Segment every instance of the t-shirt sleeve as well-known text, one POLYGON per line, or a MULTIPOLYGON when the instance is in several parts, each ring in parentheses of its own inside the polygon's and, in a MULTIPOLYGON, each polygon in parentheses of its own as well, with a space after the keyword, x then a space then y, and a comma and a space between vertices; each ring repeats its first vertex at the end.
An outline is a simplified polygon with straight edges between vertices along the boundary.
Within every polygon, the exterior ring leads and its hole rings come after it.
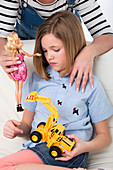
POLYGON ((104 120, 108 118, 112 115, 113 115, 113 107, 108 98, 101 84, 98 80, 97 78, 95 85, 94 83, 94 85, 95 87, 93 92, 89 98, 88 100, 88 104, 89 114, 91 118, 92 122, 92 123, 96 123, 104 120))
POLYGON ((36 102, 25 102, 25 98, 33 91, 36 91, 35 85, 36 75, 34 72, 25 82, 23 86, 22 93, 22 101, 21 102, 23 107, 32 112, 35 112, 36 104, 36 102))
POLYGON ((88 29, 92 37, 95 38, 101 35, 106 34, 113 34, 113 30, 112 30, 111 26, 103 14, 103 12, 99 4, 98 5, 98 1, 94 0, 90 0, 86 1, 82 0, 78 0, 76 7, 78 11, 78 12, 82 19, 84 23, 88 29))
POLYGON ((2 37, 7 38, 7 37, 9 34, 10 33, 14 30, 14 26, 17 18, 19 7, 19 2, 17 0, 7 1, 1 0, 0 3, 0 37, 2 37))

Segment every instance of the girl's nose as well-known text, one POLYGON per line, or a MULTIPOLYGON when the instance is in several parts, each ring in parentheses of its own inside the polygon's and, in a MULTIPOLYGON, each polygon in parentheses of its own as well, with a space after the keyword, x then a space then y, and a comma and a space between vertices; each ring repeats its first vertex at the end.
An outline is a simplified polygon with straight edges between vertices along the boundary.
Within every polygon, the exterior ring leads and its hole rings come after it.
POLYGON ((49 60, 53 59, 55 57, 52 55, 53 54, 48 52, 47 57, 49 60))

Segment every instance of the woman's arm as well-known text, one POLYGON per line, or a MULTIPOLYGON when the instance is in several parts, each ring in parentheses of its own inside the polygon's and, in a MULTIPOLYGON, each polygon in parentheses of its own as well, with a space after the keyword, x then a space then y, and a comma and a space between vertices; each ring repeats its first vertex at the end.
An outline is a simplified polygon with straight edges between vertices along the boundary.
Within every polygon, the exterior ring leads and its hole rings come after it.
POLYGON ((94 60, 94 58, 108 51, 113 48, 113 35, 111 34, 105 34, 107 35, 102 35, 94 39, 94 41, 89 45, 84 48, 77 57, 74 64, 73 69, 71 73, 69 84, 71 86, 75 77, 76 73, 77 74, 76 89, 76 91, 79 91, 80 87, 81 80, 82 80, 81 89, 82 93, 83 91, 84 93, 85 87, 88 79, 89 77, 90 85, 93 89, 93 81, 92 72, 94 60), (83 76, 83 81, 82 79, 83 76))
POLYGON ((93 64, 94 58, 108 51, 113 48, 113 31, 111 27, 106 18, 105 18, 101 9, 101 7, 98 3, 98 1, 91 0, 85 1, 80 0, 78 3, 76 9, 77 7, 78 12, 91 35, 94 39, 94 40, 91 44, 84 48, 81 52, 77 57, 75 61, 74 67, 72 71, 69 84, 71 85, 72 84, 76 74, 78 71, 76 85, 76 90, 79 91, 80 87, 80 82, 81 84, 81 90, 84 91, 88 79, 89 77, 90 84, 92 88, 93 86, 93 81, 92 74, 93 64), (82 81, 82 76, 83 76, 83 80, 82 81))

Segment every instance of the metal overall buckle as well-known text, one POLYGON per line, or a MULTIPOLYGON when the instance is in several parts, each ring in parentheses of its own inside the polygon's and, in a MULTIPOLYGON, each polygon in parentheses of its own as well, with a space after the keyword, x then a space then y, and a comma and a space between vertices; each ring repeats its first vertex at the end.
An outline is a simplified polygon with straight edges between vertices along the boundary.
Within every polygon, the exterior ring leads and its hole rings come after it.
POLYGON ((68 11, 73 12, 73 8, 75 4, 75 0, 67 0, 68 7, 67 8, 68 11))
POLYGON ((23 6, 25 8, 27 8, 28 0, 21 0, 23 3, 24 1, 23 6))

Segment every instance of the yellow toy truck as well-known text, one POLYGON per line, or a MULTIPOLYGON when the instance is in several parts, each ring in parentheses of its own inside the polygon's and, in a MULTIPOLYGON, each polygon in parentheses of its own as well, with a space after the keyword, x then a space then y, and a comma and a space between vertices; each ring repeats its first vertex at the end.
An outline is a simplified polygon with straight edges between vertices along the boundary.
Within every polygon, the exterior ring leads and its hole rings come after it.
POLYGON ((47 142, 47 147, 49 147, 50 148, 49 153, 53 158, 60 157, 64 150, 65 148, 67 151, 71 151, 73 148, 75 144, 75 141, 73 139, 69 138, 65 135, 64 134, 64 130, 65 128, 61 123, 55 124, 56 123, 58 118, 59 118, 58 109, 52 104, 51 99, 52 98, 40 96, 37 93, 37 91, 33 91, 26 97, 25 102, 33 102, 35 101, 43 103, 51 113, 49 117, 48 118, 46 123, 44 122, 40 122, 38 125, 36 130, 31 133, 30 138, 32 142, 37 143, 41 141, 42 138, 42 142, 47 142))

